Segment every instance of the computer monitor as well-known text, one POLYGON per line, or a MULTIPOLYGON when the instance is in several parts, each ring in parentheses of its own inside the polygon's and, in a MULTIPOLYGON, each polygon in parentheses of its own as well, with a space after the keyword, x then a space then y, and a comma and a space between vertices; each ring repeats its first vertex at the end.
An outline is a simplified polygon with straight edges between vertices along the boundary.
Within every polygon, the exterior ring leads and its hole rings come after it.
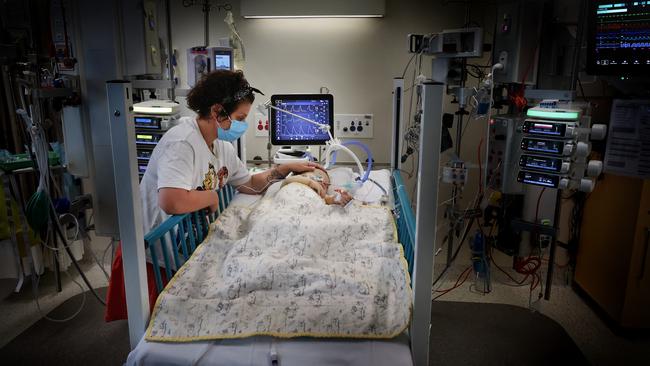
POLYGON ((589 73, 593 75, 616 75, 620 76, 635 75, 647 75, 650 67, 650 1, 606 1, 598 0, 591 2, 589 10, 588 48, 587 67, 589 73))
MULTIPOLYGON (((322 129, 315 125, 284 112, 271 108, 270 115, 271 143, 274 145, 323 145, 330 139, 327 131, 322 129)), ((333 107, 333 96, 329 94, 284 94, 284 95, 271 95, 271 105, 298 115, 322 124, 326 124, 330 126, 330 131, 333 135, 333 122, 334 118, 333 107)))
POLYGON ((211 71, 220 70, 233 70, 234 67, 233 62, 233 52, 232 48, 224 47, 211 47, 210 49, 211 67, 211 71))

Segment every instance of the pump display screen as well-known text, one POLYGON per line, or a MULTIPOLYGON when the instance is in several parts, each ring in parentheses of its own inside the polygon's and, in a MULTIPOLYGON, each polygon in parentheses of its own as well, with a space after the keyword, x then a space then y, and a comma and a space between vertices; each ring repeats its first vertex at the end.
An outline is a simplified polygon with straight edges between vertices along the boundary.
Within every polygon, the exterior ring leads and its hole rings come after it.
POLYGON ((564 142, 556 140, 543 140, 528 138, 522 138, 521 149, 525 151, 537 153, 552 154, 556 154, 560 155, 563 154, 564 146, 564 142))
POLYGON ((134 117, 135 126, 139 128, 145 128, 160 129, 160 118, 156 117, 134 117))
POLYGON ((154 133, 137 133, 136 136, 136 143, 139 144, 149 145, 153 145, 157 144, 160 139, 162 138, 162 134, 154 133))
POLYGON ((558 173, 562 170, 562 166, 563 160, 559 158, 536 156, 523 154, 520 158, 519 165, 523 168, 541 170, 558 173))
POLYGON ((333 132, 333 96, 329 94, 316 94, 294 95, 289 94, 285 95, 273 95, 271 98, 271 105, 279 109, 271 109, 270 116, 270 125, 272 141, 272 145, 323 145, 329 140, 329 136, 326 130, 312 123, 305 121, 299 117, 303 117, 322 125, 329 125, 330 132, 333 132))
POLYGON ((137 158, 145 161, 150 160, 152 153, 152 151, 150 150, 137 150, 137 158))
POLYGON ((231 55, 229 54, 215 54, 215 61, 214 59, 215 66, 215 70, 230 70, 232 69, 231 60, 231 55))
POLYGON ((599 0, 591 2, 589 11, 588 56, 587 64, 588 70, 591 74, 626 75, 646 75, 648 67, 650 67, 650 1, 606 1, 599 0))
POLYGON ((561 137, 565 135, 566 129, 566 124, 562 123, 542 121, 532 120, 528 120, 524 122, 523 128, 523 132, 528 134, 548 136, 561 137))
POLYGON ((522 171, 520 171, 518 175, 518 182, 552 188, 557 188, 559 183, 559 176, 541 173, 522 171))

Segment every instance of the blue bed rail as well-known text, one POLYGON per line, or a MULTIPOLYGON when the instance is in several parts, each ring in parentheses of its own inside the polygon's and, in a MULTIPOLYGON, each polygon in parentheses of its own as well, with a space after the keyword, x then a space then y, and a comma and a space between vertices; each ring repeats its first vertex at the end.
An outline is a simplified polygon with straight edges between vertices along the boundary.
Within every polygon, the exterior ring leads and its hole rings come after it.
POLYGON ((395 200, 395 206, 394 211, 397 224, 398 234, 398 238, 404 249, 404 254, 407 261, 411 278, 413 278, 413 270, 415 246, 415 229, 416 227, 415 216, 413 212, 408 194, 399 170, 395 170, 392 174, 393 191, 395 200))
MULTIPOLYGON (((218 209, 212 213, 205 210, 179 215, 174 215, 166 220, 160 225, 145 235, 144 239, 146 247, 149 251, 153 264, 159 263, 159 253, 162 253, 162 260, 164 264, 164 270, 167 281, 171 279, 174 272, 173 268, 180 268, 207 236, 209 231, 209 226, 229 205, 235 193, 233 186, 227 185, 218 191, 219 199, 218 209), (168 242, 173 243, 171 254, 167 244, 168 242)), ((153 265, 154 276, 157 292, 161 292, 164 288, 160 265, 153 265)))

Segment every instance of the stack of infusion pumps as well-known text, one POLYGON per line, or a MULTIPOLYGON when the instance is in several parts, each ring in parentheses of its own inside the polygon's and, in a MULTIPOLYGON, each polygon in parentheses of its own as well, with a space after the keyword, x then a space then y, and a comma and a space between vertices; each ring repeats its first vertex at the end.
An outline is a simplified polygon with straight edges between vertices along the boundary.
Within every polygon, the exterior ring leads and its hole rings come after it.
POLYGON ((134 104, 134 122, 136 134, 136 144, 138 163, 138 169, 140 180, 145 172, 154 148, 167 130, 176 125, 180 116, 178 103, 169 101, 155 100, 152 100, 134 104))
POLYGON ((520 146, 520 154, 518 160, 519 171, 517 175, 517 182, 550 188, 578 190, 591 193, 595 183, 595 179, 602 171, 602 161, 588 160, 591 150, 590 139, 596 140, 605 138, 606 126, 602 125, 595 125, 591 128, 591 120, 588 114, 588 105, 575 105, 554 101, 543 101, 539 106, 529 109, 521 126, 522 136, 520 146))

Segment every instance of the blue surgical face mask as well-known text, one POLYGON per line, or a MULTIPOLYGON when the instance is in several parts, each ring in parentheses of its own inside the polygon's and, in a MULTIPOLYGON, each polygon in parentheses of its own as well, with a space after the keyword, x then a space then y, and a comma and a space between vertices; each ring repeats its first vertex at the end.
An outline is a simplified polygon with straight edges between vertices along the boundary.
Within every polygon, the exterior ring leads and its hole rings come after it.
POLYGON ((233 120, 228 117, 231 121, 231 125, 229 129, 225 130, 218 126, 218 139, 225 141, 232 142, 240 138, 245 132, 248 126, 246 122, 237 120, 233 120))

